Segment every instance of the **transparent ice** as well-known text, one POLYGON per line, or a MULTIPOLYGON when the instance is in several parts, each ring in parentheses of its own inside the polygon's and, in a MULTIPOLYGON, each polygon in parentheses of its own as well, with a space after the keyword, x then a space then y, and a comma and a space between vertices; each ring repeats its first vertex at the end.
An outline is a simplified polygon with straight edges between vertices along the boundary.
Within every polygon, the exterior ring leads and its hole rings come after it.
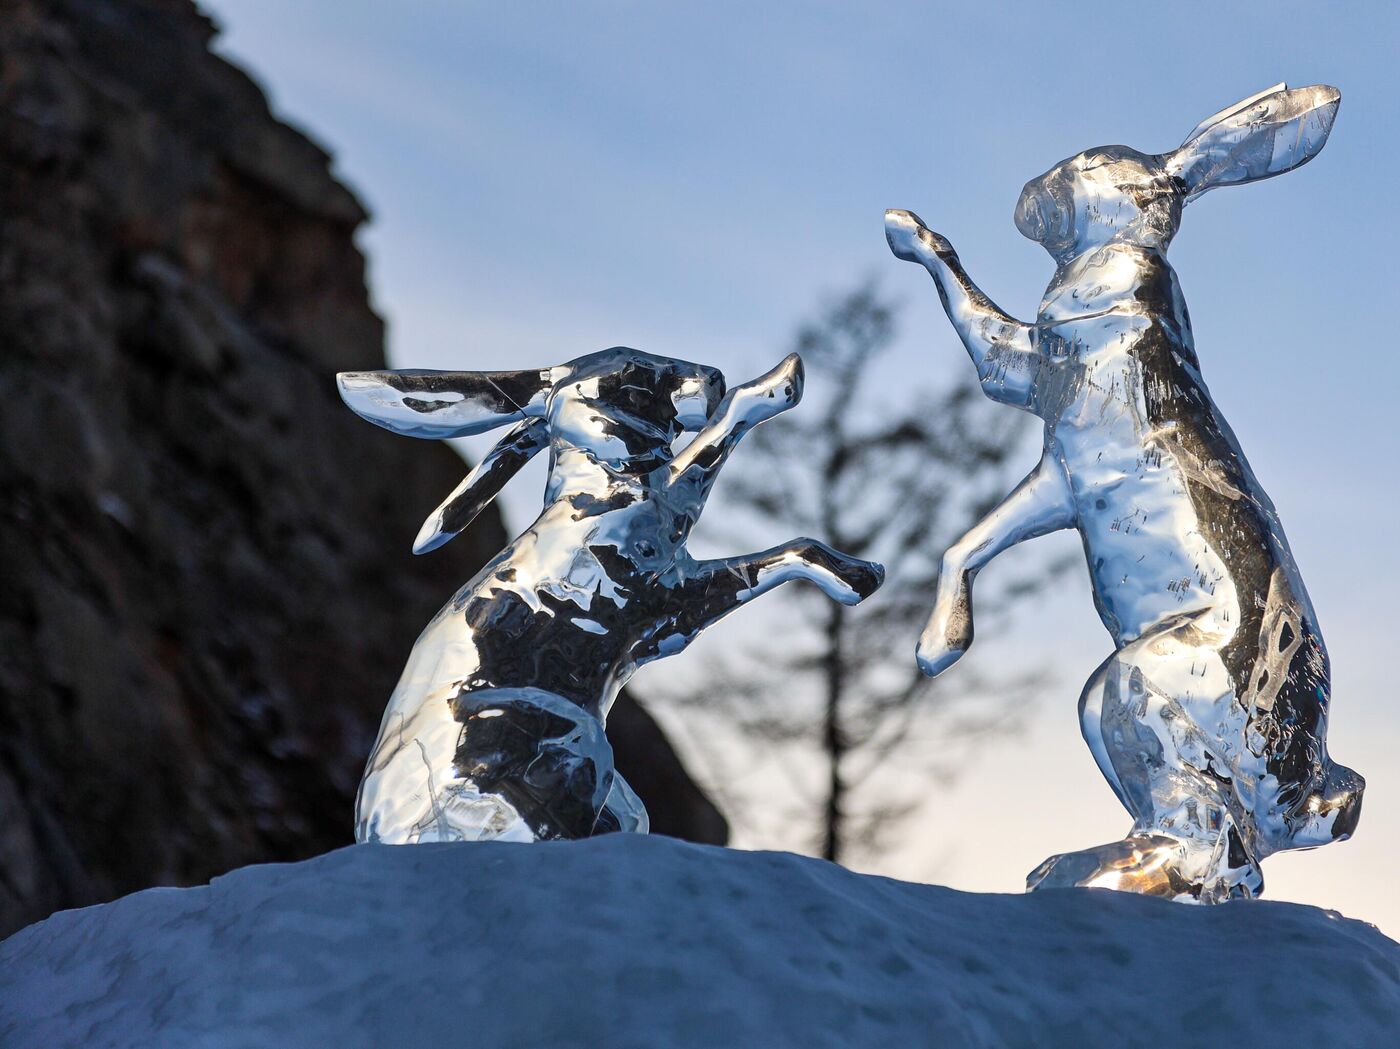
POLYGON ((417 641, 384 716, 357 798, 356 839, 390 843, 578 838, 609 831, 646 831, 645 806, 616 771, 603 725, 617 692, 640 665, 683 650, 706 626, 787 580, 809 579, 835 600, 853 605, 880 586, 884 570, 804 537, 760 553, 701 562, 689 556, 686 543, 722 466, 746 430, 798 404, 804 382, 801 360, 793 354, 764 376, 726 392, 723 375, 712 368, 617 347, 551 369, 498 373, 415 371, 351 372, 337 377, 344 400, 360 416, 398 433, 435 440, 512 426, 424 525, 414 550, 430 551, 461 531, 531 456, 548 447, 551 460, 544 509, 536 522, 482 569, 435 617, 417 641), (687 431, 694 439, 672 450, 687 431))
POLYGON ((918 645, 918 662, 931 676, 949 669, 973 641, 971 590, 976 573, 995 556, 1023 540, 1070 527, 1081 534, 1100 616, 1116 648, 1091 677, 1080 698, 1081 729, 1105 778, 1135 821, 1125 840, 1049 858, 1029 876, 1028 887, 1100 886, 1204 902, 1255 896, 1263 889, 1260 861, 1276 851, 1314 847, 1350 836, 1358 820, 1364 780, 1330 759, 1325 746, 1331 675, 1315 615, 1276 513, 1202 379, 1182 292, 1165 254, 1187 203, 1212 188, 1251 182, 1295 169, 1320 152, 1331 130, 1341 97, 1334 87, 1279 85, 1206 118, 1175 151, 1152 156, 1124 146, 1097 147, 1067 159, 1026 185, 1014 214, 1018 230, 1050 251, 1057 267, 1034 323, 1020 322, 997 307, 971 282, 951 245, 908 211, 887 211, 885 232, 895 255, 926 267, 991 399, 1034 413, 1046 422, 1043 458, 1018 487, 946 552, 931 616, 918 645))

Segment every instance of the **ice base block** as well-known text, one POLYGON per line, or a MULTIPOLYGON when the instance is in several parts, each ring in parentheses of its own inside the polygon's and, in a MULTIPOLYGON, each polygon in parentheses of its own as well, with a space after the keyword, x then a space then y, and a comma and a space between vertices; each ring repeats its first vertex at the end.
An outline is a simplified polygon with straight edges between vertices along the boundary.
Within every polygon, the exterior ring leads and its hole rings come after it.
POLYGON ((1267 901, 1196 907, 1104 890, 1056 890, 1027 895, 976 894, 864 876, 809 858, 690 845, 662 837, 618 834, 578 842, 353 846, 298 864, 248 866, 196 888, 147 890, 105 905, 58 913, 0 943, 0 1043, 11 1049, 82 1047, 440 1046, 512 1047, 927 1046, 1381 1046, 1400 1029, 1400 947, 1371 926, 1311 907, 1267 901))

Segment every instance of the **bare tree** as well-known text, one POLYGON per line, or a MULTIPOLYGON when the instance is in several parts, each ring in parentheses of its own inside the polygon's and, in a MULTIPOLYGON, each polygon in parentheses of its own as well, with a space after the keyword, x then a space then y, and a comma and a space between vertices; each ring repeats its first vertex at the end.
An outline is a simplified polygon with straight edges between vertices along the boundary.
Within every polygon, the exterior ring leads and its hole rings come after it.
MULTIPOLYGON (((980 696, 975 713, 947 699, 948 687, 921 676, 914 662, 914 644, 931 604, 940 556, 960 528, 985 513, 1007 487, 1007 455, 1023 444, 1024 429, 1004 412, 986 411, 978 387, 969 381, 934 391, 880 360, 894 340, 896 308, 869 286, 846 295, 817 322, 802 329, 795 342, 809 369, 803 408, 754 432, 717 494, 733 523, 752 527, 756 522, 820 538, 856 556, 884 562, 890 574, 881 592, 855 609, 820 600, 800 587, 784 591, 781 645, 769 637, 710 655, 703 690, 669 694, 669 700, 724 717, 744 730, 745 737, 780 747, 816 737, 825 765, 821 799, 806 799, 807 819, 820 828, 820 855, 838 861, 853 847, 875 848, 884 831, 918 808, 918 799, 877 791, 875 801, 860 805, 861 788, 899 752, 920 749, 920 766, 930 778, 951 776, 951 750, 1004 723, 1022 704, 1030 681, 1000 677, 992 689, 961 669, 954 688, 980 696), (819 705, 793 702, 801 692, 819 697, 819 705)), ((997 612, 1043 583, 1045 575, 1016 581, 979 595, 979 627, 995 626, 997 612)), ((733 757, 715 748, 699 755, 734 820, 745 820, 741 798, 723 797, 733 757)))

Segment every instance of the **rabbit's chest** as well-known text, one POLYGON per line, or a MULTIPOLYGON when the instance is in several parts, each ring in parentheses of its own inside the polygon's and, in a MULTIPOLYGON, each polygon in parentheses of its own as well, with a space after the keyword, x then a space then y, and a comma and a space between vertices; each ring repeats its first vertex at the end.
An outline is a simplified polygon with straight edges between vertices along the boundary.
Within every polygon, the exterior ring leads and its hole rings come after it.
POLYGON ((1212 613, 1200 621, 1201 628, 1227 635, 1239 621, 1237 597, 1229 568, 1202 527, 1176 444, 1152 426, 1143 403, 1140 378, 1129 367, 1101 385, 1127 387, 1086 397, 1050 437, 1052 449, 1065 467, 1097 599, 1106 624, 1121 644, 1138 636, 1153 624, 1188 613, 1212 613))
POLYGON ((1139 443, 1146 416, 1142 372, 1135 350, 1148 324, 1143 317, 1129 311, 1063 317, 1042 313, 1038 327, 1037 343, 1043 361, 1036 382, 1036 411, 1053 431, 1068 436, 1079 431, 1103 444, 1139 443))
POLYGON ((1179 424, 1152 410, 1155 380, 1142 363, 1145 348, 1156 343, 1154 321, 1140 314, 1128 313, 1076 319, 1044 330, 1066 341, 1063 350, 1047 354, 1047 369, 1063 369, 1057 408, 1047 415, 1047 441, 1066 469, 1100 607, 1110 629, 1122 642, 1170 616, 1216 609, 1220 616, 1201 621, 1226 633, 1238 618, 1236 597, 1226 566, 1201 530, 1180 451, 1179 424))
POLYGON ((1037 389, 1047 427, 1047 440, 1055 447, 1085 508, 1114 511, 1113 503, 1122 501, 1126 510, 1137 504, 1165 505, 1183 496, 1181 475, 1170 436, 1150 410, 1150 382, 1137 352, 1142 340, 1141 318, 1131 316, 1099 318, 1064 326, 1075 340, 1067 351, 1049 355, 1037 389))

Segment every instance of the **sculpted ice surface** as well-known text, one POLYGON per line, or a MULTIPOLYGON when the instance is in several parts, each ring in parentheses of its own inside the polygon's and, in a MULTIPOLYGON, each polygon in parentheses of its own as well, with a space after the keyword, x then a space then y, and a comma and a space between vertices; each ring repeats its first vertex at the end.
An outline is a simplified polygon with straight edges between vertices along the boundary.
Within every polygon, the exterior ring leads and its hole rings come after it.
POLYGON ((1341 97, 1332 87, 1278 85, 1205 119, 1176 150, 1154 156, 1121 145, 1096 148, 1067 159, 1027 184, 1014 213, 1018 230, 1047 249, 1058 265, 1034 323, 1020 322, 997 307, 969 279, 951 245, 907 210, 886 212, 887 239, 896 256, 926 266, 990 398, 1038 414, 1045 422, 1044 452, 1038 465, 1004 501, 948 550, 917 658, 927 674, 942 673, 966 651, 973 638, 971 591, 977 570, 1022 540, 1069 527, 1081 533, 1098 610, 1117 647, 1085 686, 1080 703, 1082 731, 1104 776, 1135 821, 1126 840, 1049 858, 1029 877, 1029 887, 1101 886, 1210 902, 1257 895, 1263 886, 1259 862, 1275 851, 1313 847, 1350 836, 1358 820, 1364 781, 1328 757, 1326 737, 1330 684, 1327 656, 1314 612, 1275 511, 1202 379, 1185 304, 1166 252, 1187 203, 1210 189, 1254 181, 1297 168, 1323 149, 1341 97))
POLYGON ((708 561, 692 559, 685 544, 721 467, 746 430, 798 404, 804 382, 801 360, 793 354, 766 375, 728 391, 718 369, 616 347, 551 369, 501 373, 398 371, 342 373, 338 380, 344 401, 362 417, 401 434, 437 440, 512 426, 424 525, 414 551, 431 551, 460 532, 532 455, 549 448, 550 466, 543 514, 441 609, 416 643, 386 712, 358 794, 357 840, 405 843, 454 840, 576 838, 609 831, 646 831, 643 803, 615 771, 603 723, 617 692, 640 665, 683 650, 705 627, 757 596, 789 580, 808 579, 836 600, 852 605, 875 590, 884 576, 881 566, 846 556, 812 539, 799 539, 760 553, 708 561), (695 436, 676 453, 671 445, 687 431, 695 436))

